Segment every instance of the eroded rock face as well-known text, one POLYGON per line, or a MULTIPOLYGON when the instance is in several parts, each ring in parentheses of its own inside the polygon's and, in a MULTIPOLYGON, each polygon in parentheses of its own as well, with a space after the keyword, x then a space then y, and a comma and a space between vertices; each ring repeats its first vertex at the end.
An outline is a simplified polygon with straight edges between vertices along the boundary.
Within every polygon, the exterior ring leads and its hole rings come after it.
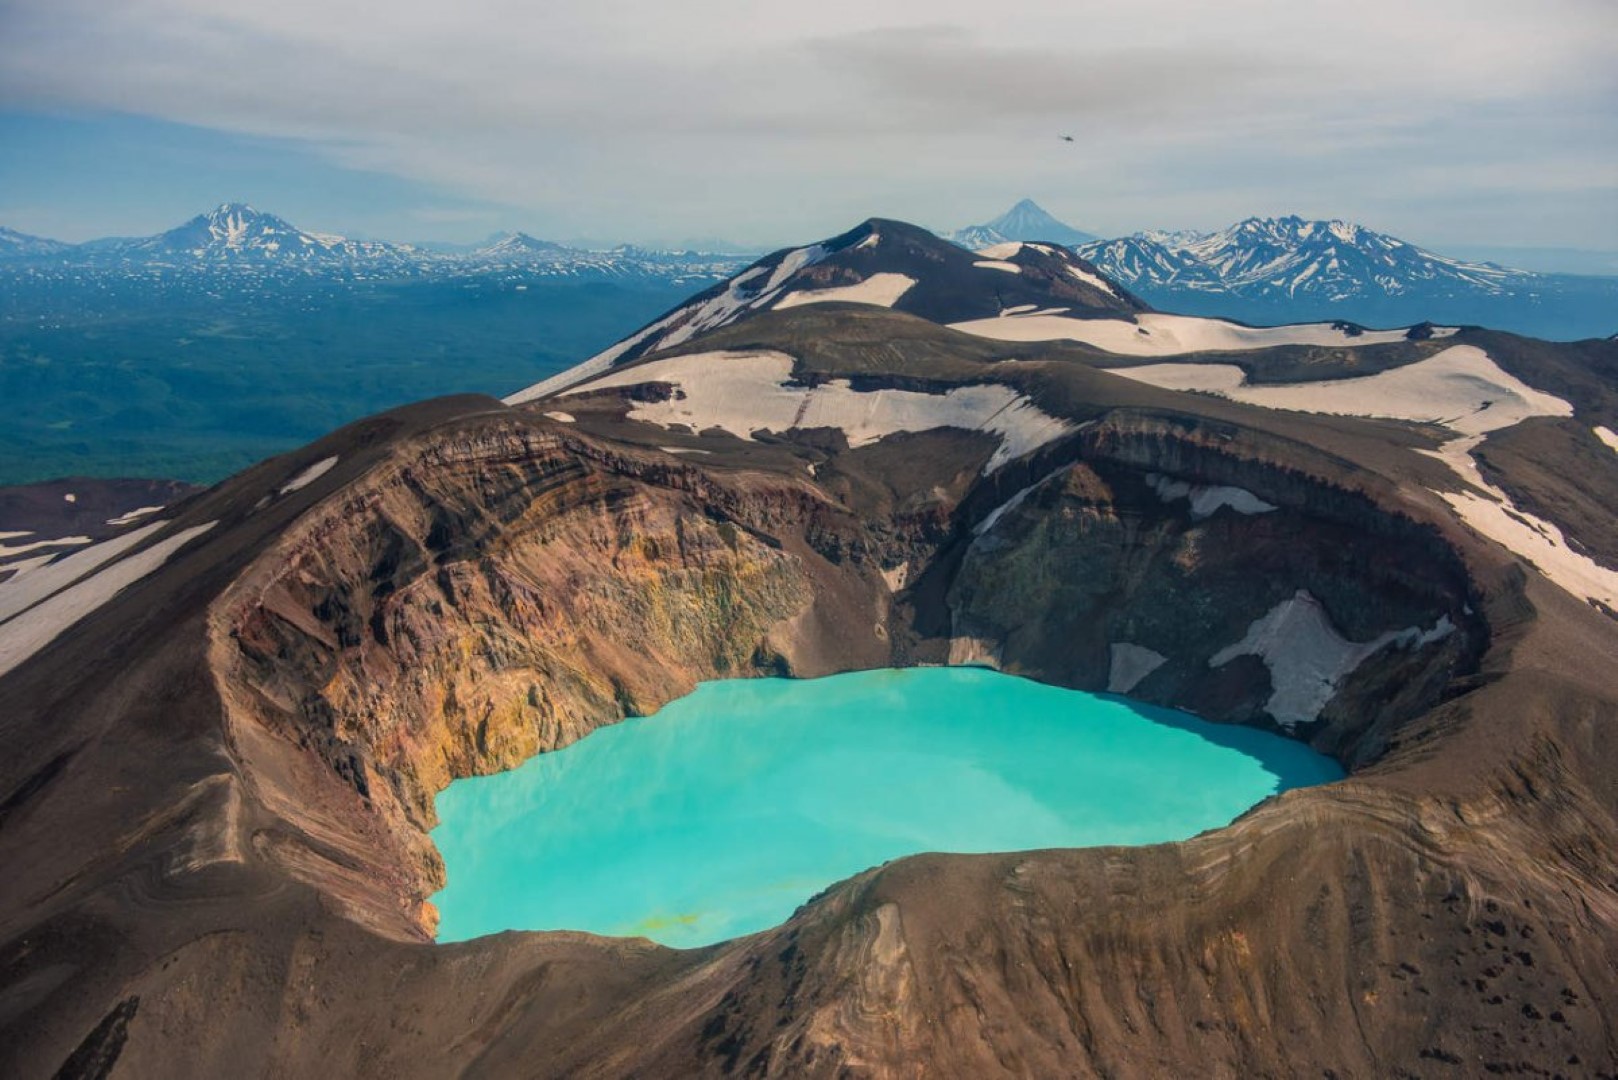
MULTIPOLYGON (((431 798, 454 778, 502 770, 576 740, 602 724, 649 712, 704 679, 820 669, 814 576, 875 576, 874 567, 830 565, 802 541, 803 534, 836 533, 839 522, 806 488, 746 475, 731 485, 682 466, 609 454, 578 440, 505 425, 415 447, 304 521, 229 595, 219 622, 217 649, 242 723, 256 724, 315 756, 357 796, 400 854, 393 876, 417 902, 442 884, 442 868, 424 833, 435 821, 431 798), (775 538, 795 530, 796 554, 775 538)), ((879 604, 873 594, 866 652, 880 660, 879 604)), ((305 801, 302 792, 288 791, 288 808, 305 801)))
POLYGON ((1216 450, 1206 435, 1167 422, 1097 424, 1084 434, 1075 460, 1056 467, 998 507, 977 527, 949 591, 954 636, 979 656, 1039 678, 1088 690, 1126 689, 1134 696, 1223 721, 1278 727, 1356 765, 1379 757, 1385 744, 1367 736, 1416 715, 1440 700, 1450 679, 1476 665, 1486 630, 1471 608, 1470 582, 1458 555, 1432 530, 1378 505, 1366 495, 1328 484, 1267 461, 1216 450), (1219 487, 1169 483, 1154 468, 1218 477, 1219 487), (1121 669, 1129 672, 1128 688, 1112 685, 1121 669))

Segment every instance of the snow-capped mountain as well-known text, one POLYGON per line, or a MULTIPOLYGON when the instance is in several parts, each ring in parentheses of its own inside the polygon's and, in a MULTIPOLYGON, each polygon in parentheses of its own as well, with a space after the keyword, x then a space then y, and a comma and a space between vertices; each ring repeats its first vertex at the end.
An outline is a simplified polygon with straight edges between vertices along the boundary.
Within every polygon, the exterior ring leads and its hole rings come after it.
POLYGON ((1559 340, 1608 335, 1618 320, 1618 279, 1541 274, 1446 256, 1351 222, 1284 217, 1252 217, 1215 232, 1151 232, 1079 245, 1076 250, 1110 276, 1160 309, 1270 323, 1341 319, 1369 326, 1395 326, 1424 321, 1480 325, 1559 340))
POLYGON ((1033 312, 1060 313, 1071 319, 1115 318, 1146 310, 1146 305, 1111 282, 1070 249, 1055 244, 1009 241, 974 253, 913 225, 873 218, 846 233, 810 246, 777 251, 679 306, 627 338, 575 368, 533 386, 507 400, 515 402, 535 399, 596 374, 660 351, 676 348, 695 337, 767 311, 824 303, 851 303, 885 307, 946 324, 1033 312))
POLYGON ((1252 217, 1217 232, 1153 232, 1081 245, 1079 251, 1126 285, 1227 293, 1249 297, 1280 296, 1341 301, 1357 297, 1397 297, 1436 290, 1502 295, 1529 282, 1535 275, 1486 263, 1472 263, 1439 255, 1385 234, 1342 220, 1306 220, 1295 215, 1277 218, 1252 217))
POLYGON ((73 246, 63 242, 20 232, 0 225, 0 259, 15 258, 30 258, 57 255, 69 250, 73 246))
POLYGON ((501 275, 529 280, 628 280, 700 287, 724 278, 749 261, 748 256, 719 253, 653 251, 625 245, 606 251, 582 250, 520 233, 499 234, 477 245, 417 245, 358 240, 304 230, 274 214, 235 202, 225 203, 174 228, 152 236, 108 238, 71 246, 0 228, 0 260, 33 278, 100 276, 156 270, 189 276, 246 273, 263 281, 314 277, 345 280, 434 279, 501 275))
POLYGON ((346 239, 340 236, 307 232, 272 213, 262 212, 244 203, 225 203, 170 230, 154 236, 91 242, 75 250, 92 260, 170 260, 208 264, 339 264, 361 262, 404 262, 426 255, 404 245, 346 239))
POLYGON ((1024 198, 1009 210, 989 222, 965 227, 950 234, 949 239, 962 246, 975 250, 1012 241, 1043 241, 1069 246, 1075 246, 1098 239, 1095 235, 1072 227, 1054 217, 1030 199, 1024 198))
POLYGON ((551 241, 539 239, 522 232, 506 234, 490 244, 480 247, 470 254, 475 258, 494 260, 542 258, 553 258, 568 251, 566 247, 551 241))

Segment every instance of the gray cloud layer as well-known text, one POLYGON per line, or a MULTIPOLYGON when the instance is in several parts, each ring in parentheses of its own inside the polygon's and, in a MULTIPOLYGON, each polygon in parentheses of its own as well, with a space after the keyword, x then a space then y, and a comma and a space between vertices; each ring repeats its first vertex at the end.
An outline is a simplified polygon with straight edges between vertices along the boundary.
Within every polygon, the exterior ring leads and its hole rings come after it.
POLYGON ((541 231, 658 237, 705 232, 768 242, 828 232, 873 212, 945 224, 984 217, 1025 192, 1091 229, 1218 223, 1247 213, 1288 211, 1355 216, 1425 241, 1618 244, 1618 5, 1606 0, 1358 0, 1148 0, 1008 2, 829 0, 816 4, 554 0, 393 0, 285 0, 272 4, 208 0, 0 0, 0 100, 14 108, 115 109, 229 131, 306 141, 342 164, 415 178, 471 198, 504 204, 541 231))

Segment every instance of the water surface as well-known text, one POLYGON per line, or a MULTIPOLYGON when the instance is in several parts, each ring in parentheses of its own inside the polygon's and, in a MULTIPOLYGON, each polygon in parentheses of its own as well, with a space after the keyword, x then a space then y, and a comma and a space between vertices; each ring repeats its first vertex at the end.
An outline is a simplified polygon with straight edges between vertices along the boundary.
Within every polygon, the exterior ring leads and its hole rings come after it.
POLYGON ((1170 841, 1219 826, 1277 791, 1338 779, 1340 768, 1296 741, 1116 698, 1064 690, 978 668, 922 668, 853 673, 814 680, 764 679, 711 682, 646 718, 627 720, 504 774, 456 781, 436 799, 441 822, 431 835, 446 860, 448 886, 432 898, 441 912, 440 941, 460 940, 506 929, 574 929, 610 935, 643 935, 679 948, 701 945, 774 926, 820 889, 888 859, 924 851, 981 852, 1170 841))

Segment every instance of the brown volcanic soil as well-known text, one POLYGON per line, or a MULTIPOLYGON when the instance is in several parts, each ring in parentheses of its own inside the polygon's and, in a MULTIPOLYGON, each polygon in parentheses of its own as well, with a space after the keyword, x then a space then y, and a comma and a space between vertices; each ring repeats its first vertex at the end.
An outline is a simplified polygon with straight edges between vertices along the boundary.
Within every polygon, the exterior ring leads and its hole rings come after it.
MULTIPOLYGON (((671 434, 625 421, 621 398, 569 398, 570 425, 481 398, 445 399, 364 421, 176 507, 176 527, 218 520, 207 536, 0 681, 0 867, 0 1071, 15 1076, 363 1075, 1314 1076, 1612 1075, 1618 1068, 1618 739, 1618 626, 1464 530, 1427 487, 1452 484, 1422 431, 1403 425, 1293 416, 1149 388, 1094 370, 1071 350, 941 356, 952 334, 892 316, 872 378, 1011 381, 1086 427, 981 481, 989 441, 942 431, 848 451, 826 432, 764 443, 671 434), (426 838, 433 793, 454 776, 505 767, 722 674, 817 673, 981 650, 1011 669, 1079 687, 1105 682, 1098 646, 1122 626, 1172 655, 1141 696, 1259 723, 1265 668, 1252 664, 1238 687, 1199 683, 1203 653, 1240 637, 1257 612, 1306 585, 1355 638, 1448 615, 1460 631, 1418 652, 1388 649, 1366 662, 1306 736, 1352 766, 1349 780, 1268 800, 1225 829, 1158 847, 905 858, 832 887, 775 930, 692 952, 577 934, 510 933, 450 946, 431 945, 429 896, 443 872, 426 838), (1282 510, 1198 520, 1150 492, 1146 472, 1246 487, 1282 510), (1030 484, 1039 485, 984 545, 970 526, 1030 484), (304 490, 264 500, 292 475, 334 453, 339 464, 304 490), (881 576, 903 564, 911 573, 895 594, 881 576), (703 447, 708 455, 670 455, 656 445, 703 447)), ((835 342, 836 312, 788 323, 830 344, 804 360, 806 373, 841 373, 860 350, 835 342)))

